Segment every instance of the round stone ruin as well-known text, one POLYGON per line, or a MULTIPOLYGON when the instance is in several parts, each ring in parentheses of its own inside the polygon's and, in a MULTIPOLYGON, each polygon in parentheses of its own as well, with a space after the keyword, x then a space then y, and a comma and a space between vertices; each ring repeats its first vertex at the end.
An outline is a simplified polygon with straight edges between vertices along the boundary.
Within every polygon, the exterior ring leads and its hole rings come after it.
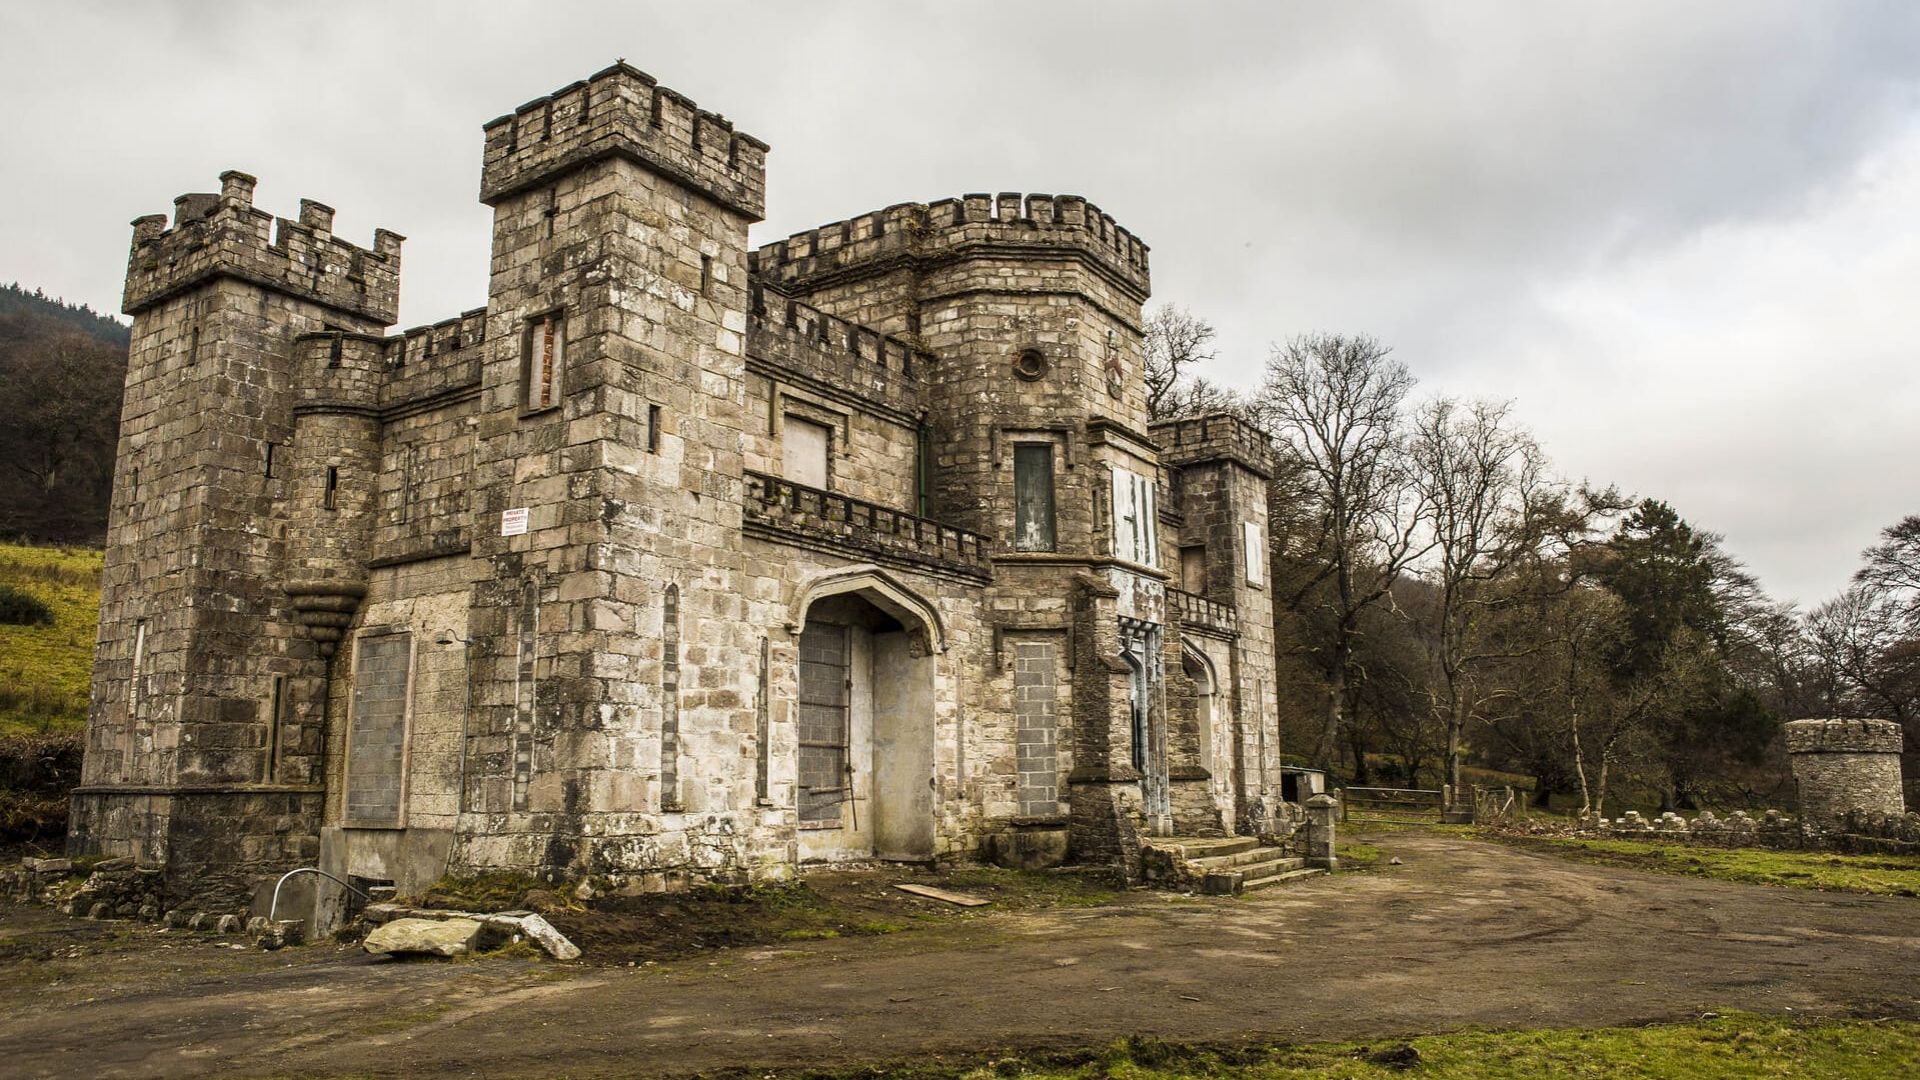
POLYGON ((1901 766, 1902 730, 1896 722, 1873 719, 1806 719, 1785 724, 1786 746, 1798 789, 1802 822, 1809 831, 1837 832, 1849 812, 1898 816, 1904 812, 1901 766))

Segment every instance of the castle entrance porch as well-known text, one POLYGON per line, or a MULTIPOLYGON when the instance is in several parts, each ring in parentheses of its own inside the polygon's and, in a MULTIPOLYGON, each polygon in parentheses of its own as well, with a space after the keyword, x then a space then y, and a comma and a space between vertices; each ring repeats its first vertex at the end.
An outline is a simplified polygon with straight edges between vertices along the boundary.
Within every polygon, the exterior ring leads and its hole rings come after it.
POLYGON ((822 597, 808 606, 798 641, 796 692, 798 729, 797 802, 801 860, 826 861, 871 858, 917 861, 933 857, 934 663, 925 631, 913 614, 885 601, 883 594, 855 591, 822 597))

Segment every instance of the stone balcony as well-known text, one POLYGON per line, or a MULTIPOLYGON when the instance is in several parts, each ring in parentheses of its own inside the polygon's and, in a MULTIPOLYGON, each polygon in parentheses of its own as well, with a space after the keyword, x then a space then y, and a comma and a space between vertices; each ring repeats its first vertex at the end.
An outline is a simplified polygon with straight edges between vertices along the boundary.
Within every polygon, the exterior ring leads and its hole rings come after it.
POLYGON ((988 537, 916 515, 765 474, 745 473, 745 531, 835 554, 950 574, 984 582, 991 577, 988 537))
POLYGON ((1237 635, 1237 613, 1233 606, 1214 601, 1204 596, 1170 587, 1167 591, 1169 608, 1185 629, 1225 636, 1237 635))

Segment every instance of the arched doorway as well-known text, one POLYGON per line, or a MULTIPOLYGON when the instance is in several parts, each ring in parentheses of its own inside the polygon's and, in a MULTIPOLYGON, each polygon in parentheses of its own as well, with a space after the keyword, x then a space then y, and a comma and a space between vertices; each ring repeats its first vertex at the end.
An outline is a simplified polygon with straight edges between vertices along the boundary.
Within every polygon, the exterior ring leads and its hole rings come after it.
POLYGON ((942 639, 937 618, 925 602, 874 570, 816 582, 797 603, 796 712, 797 729, 796 800, 801 861, 877 858, 916 861, 932 858, 934 848, 934 655, 942 639))
POLYGON ((1193 704, 1198 762, 1210 775, 1209 791, 1214 801, 1231 810, 1234 779, 1234 768, 1230 745, 1225 745, 1220 737, 1218 721, 1221 708, 1218 678, 1212 660, 1190 641, 1181 642, 1182 670, 1193 688, 1193 704))

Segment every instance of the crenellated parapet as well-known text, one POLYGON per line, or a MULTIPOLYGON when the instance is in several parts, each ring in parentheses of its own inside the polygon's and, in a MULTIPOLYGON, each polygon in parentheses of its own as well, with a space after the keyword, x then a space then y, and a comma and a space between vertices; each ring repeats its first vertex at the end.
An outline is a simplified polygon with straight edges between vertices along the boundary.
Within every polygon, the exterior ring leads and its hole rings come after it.
POLYGON ((908 341, 825 313, 754 283, 749 290, 748 356, 836 390, 848 392, 903 414, 916 414, 923 408, 922 381, 931 371, 932 356, 908 341))
POLYGON ((538 99, 486 124, 481 201, 490 205, 553 180, 584 165, 608 158, 621 157, 687 186, 757 222, 763 217, 767 144, 735 129, 725 117, 706 110, 626 63, 617 63, 585 80, 538 99))
POLYGON ((1175 466, 1222 460, 1236 461, 1262 477, 1270 478, 1275 470, 1270 436, 1258 427, 1229 413, 1215 413, 1202 416, 1183 418, 1152 424, 1148 432, 1160 449, 1160 460, 1164 465, 1175 466))
POLYGON ((1143 301, 1150 292, 1149 247, 1083 196, 1003 193, 972 194, 925 203, 906 203, 821 226, 763 246, 749 256, 750 271, 778 285, 803 288, 885 272, 903 263, 954 258, 980 252, 1032 257, 1067 255, 1082 257, 1120 287, 1143 301))
POLYGON ((397 319, 402 236, 377 228, 372 249, 359 247, 332 235, 333 209, 303 198, 298 220, 279 218, 253 207, 255 177, 234 170, 221 174, 222 191, 178 196, 171 224, 164 214, 136 218, 122 310, 131 316, 218 276, 237 278, 387 327, 397 319))

